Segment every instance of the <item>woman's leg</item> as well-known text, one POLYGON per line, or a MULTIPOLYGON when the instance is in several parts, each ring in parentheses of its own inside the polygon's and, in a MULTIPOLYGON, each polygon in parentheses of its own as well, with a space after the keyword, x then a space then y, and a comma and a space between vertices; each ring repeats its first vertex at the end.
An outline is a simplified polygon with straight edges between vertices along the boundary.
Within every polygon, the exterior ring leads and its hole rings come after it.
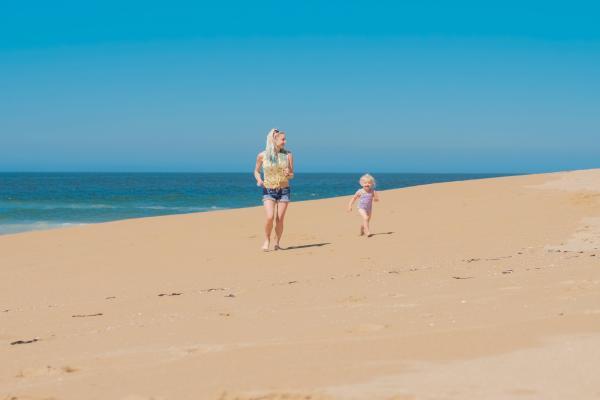
POLYGON ((274 219, 275 205, 276 204, 274 200, 264 200, 263 202, 266 215, 266 220, 264 228, 265 236, 265 240, 262 248, 265 252, 269 250, 270 240, 273 224, 274 219))
POLYGON ((363 228, 361 232, 363 232, 368 236, 370 236, 369 223, 370 219, 370 215, 366 210, 359 208, 358 211, 360 215, 362 218, 362 228, 363 228))
POLYGON ((283 233, 284 227, 284 222, 287 209, 289 202, 277 202, 277 219, 275 227, 276 239, 276 243, 275 248, 279 250, 279 244, 283 233))

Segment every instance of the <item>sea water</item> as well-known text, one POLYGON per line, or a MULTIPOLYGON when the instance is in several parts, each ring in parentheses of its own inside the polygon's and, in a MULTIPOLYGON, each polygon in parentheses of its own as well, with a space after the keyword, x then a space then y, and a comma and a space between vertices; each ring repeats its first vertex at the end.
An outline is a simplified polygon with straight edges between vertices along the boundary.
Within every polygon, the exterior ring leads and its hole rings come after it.
MULTIPOLYGON (((262 189, 256 186, 252 173, 0 173, 0 234, 5 234, 73 225, 94 223, 133 218, 188 213, 257 206, 261 205, 262 189)), ((298 173, 291 182, 293 201, 300 201, 352 195, 358 188, 359 173, 298 173)), ((377 180, 377 189, 382 190, 434 183, 504 176, 508 174, 457 174, 373 173, 377 180)))

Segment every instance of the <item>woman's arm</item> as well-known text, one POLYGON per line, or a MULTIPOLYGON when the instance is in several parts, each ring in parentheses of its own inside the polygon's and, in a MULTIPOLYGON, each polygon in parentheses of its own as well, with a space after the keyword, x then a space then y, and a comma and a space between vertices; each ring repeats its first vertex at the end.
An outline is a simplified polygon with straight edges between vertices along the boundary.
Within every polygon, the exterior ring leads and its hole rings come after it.
POLYGON ((263 186, 264 184, 261 175, 260 171, 263 161, 263 157, 264 153, 262 152, 258 154, 254 171, 254 176, 257 182, 257 186, 263 186))
POLYGON ((285 173, 288 178, 288 179, 292 179, 294 176, 294 171, 293 158, 292 153, 288 153, 287 156, 288 163, 288 167, 285 172, 285 173))

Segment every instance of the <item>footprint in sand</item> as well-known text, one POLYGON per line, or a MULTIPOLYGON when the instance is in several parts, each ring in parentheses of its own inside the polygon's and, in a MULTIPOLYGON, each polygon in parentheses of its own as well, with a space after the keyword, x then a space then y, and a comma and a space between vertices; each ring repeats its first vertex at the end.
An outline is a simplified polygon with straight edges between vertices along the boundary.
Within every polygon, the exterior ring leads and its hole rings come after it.
POLYGON ((40 340, 40 338, 32 338, 34 339, 26 340, 20 340, 14 341, 9 344, 14 345, 28 344, 36 342, 40 340))
POLYGON ((513 256, 498 256, 500 257, 491 258, 487 258, 484 260, 489 261, 494 261, 510 258, 513 256))
POLYGON ((29 378, 45 376, 54 376, 67 374, 74 373, 80 370, 70 366, 57 367, 53 367, 48 365, 48 366, 40 368, 26 368, 22 369, 17 373, 15 377, 20 378, 29 378))
POLYGON ((206 289, 202 289, 200 290, 201 294, 203 292, 209 293, 215 291, 224 291, 228 289, 229 288, 210 288, 206 289))
POLYGON ((349 333, 371 333, 380 331, 389 327, 388 325, 378 324, 368 323, 366 324, 362 324, 347 331, 349 333))
POLYGON ((94 317, 101 316, 104 314, 102 313, 96 313, 94 314, 78 314, 72 315, 73 318, 77 318, 94 317))
POLYGON ((507 286, 505 287, 500 287, 499 290, 519 290, 523 288, 520 286, 507 286))
POLYGON ((345 298, 340 301, 342 303, 360 303, 365 302, 368 298, 365 296, 350 296, 345 298))

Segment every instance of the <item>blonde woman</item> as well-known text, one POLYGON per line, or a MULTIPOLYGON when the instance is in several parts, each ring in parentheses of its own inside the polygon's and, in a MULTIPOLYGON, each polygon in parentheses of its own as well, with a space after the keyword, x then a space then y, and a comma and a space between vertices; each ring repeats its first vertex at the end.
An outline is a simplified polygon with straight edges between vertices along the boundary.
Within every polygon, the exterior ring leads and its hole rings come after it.
POLYGON ((262 247, 262 251, 269 251, 270 247, 272 230, 275 221, 275 226, 276 242, 274 246, 274 250, 280 250, 280 241, 283 233, 285 216, 291 197, 289 181, 294 176, 293 159, 291 152, 285 149, 286 140, 286 136, 285 132, 275 129, 271 129, 267 135, 266 146, 265 150, 258 154, 254 174, 257 185, 263 188, 263 202, 266 215, 266 220, 264 228, 265 236, 265 240, 262 247), (263 174, 261 178, 261 167, 263 174))

